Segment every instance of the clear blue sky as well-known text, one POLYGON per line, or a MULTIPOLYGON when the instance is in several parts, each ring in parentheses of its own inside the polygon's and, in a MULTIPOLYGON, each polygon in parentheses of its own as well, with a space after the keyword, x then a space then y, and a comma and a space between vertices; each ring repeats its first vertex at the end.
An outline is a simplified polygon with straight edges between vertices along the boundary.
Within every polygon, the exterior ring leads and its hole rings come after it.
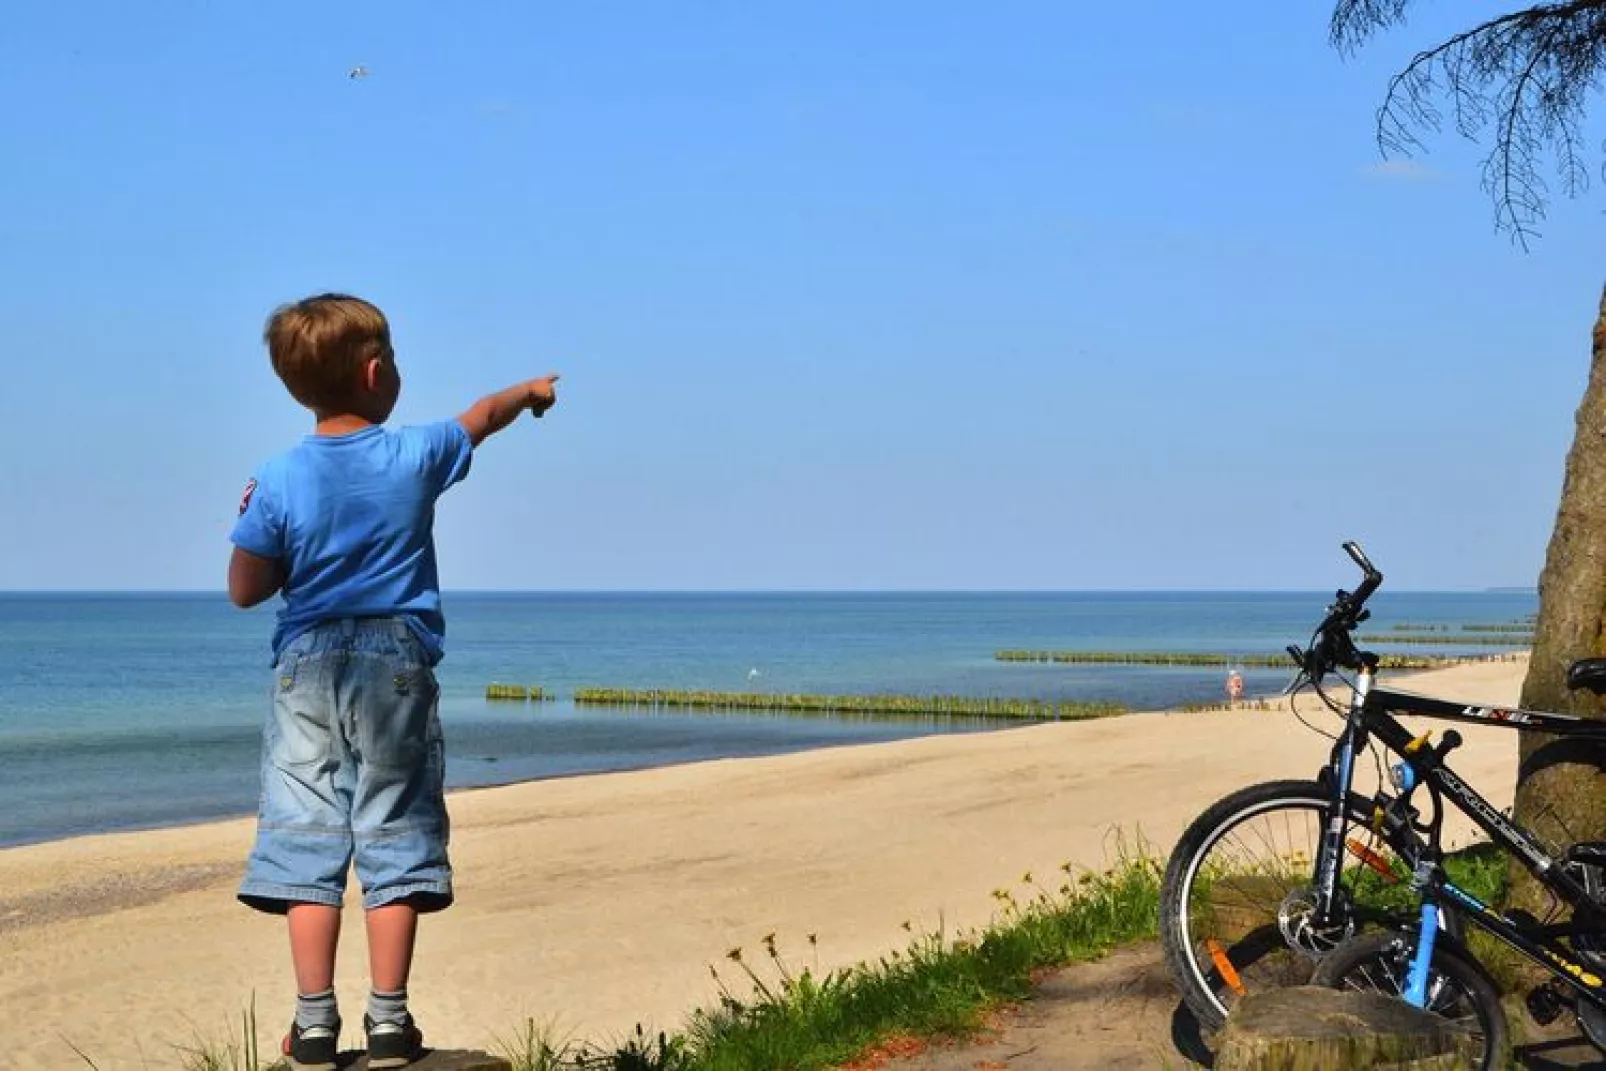
MULTIPOLYGON (((487 390, 554 369, 565 374, 562 406, 541 423, 522 422, 481 450, 471 479, 442 500, 437 535, 447 588, 1324 588, 1350 578, 1337 544, 1360 537, 1397 588, 1434 589, 1534 583, 1552 524, 1602 282, 1603 193, 1557 204, 1529 254, 1494 232, 1475 149, 1447 136, 1409 166, 1380 167, 1371 124, 1388 74, 1418 46, 1497 5, 1437 9, 1348 62, 1326 45, 1326 2, 1117 5, 898 2, 537 4, 521 2, 89 2, 11 10, 0 36, 0 515, 0 588, 220 588, 229 522, 251 469, 311 425, 270 373, 259 329, 274 304, 332 287, 371 297, 390 313, 405 380, 398 421, 449 417, 487 390)), ((1600 108, 1585 144, 1602 144, 1600 108)))

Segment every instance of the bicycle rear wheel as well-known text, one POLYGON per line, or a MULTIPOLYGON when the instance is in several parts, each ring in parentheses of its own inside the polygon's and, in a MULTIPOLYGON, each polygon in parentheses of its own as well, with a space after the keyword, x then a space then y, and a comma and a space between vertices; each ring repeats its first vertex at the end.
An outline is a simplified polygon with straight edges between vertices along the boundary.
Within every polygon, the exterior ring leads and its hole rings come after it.
POLYGON ((1313 880, 1328 798, 1327 790, 1314 781, 1281 781, 1252 786, 1227 796, 1199 816, 1179 840, 1169 860, 1162 887, 1160 934, 1168 965, 1183 999, 1205 1029, 1219 1028, 1233 1005, 1250 991, 1309 983, 1319 960, 1354 932, 1403 917, 1413 903, 1409 888, 1398 881, 1404 868, 1388 862, 1386 850, 1366 828, 1372 802, 1353 793, 1348 801, 1346 841, 1354 843, 1340 862, 1338 917, 1331 926, 1316 926, 1313 880), (1374 865, 1363 865, 1362 856, 1369 853, 1374 865))
MULTIPOLYGON (((1456 952, 1436 944, 1429 972, 1427 1011, 1442 1016, 1469 1031, 1482 1047, 1480 1069, 1503 1067, 1508 1043, 1507 1021, 1498 991, 1479 968, 1456 952)), ((1319 965, 1312 982, 1333 988, 1380 993, 1403 1000, 1414 944, 1399 933, 1378 931, 1345 942, 1319 965)))

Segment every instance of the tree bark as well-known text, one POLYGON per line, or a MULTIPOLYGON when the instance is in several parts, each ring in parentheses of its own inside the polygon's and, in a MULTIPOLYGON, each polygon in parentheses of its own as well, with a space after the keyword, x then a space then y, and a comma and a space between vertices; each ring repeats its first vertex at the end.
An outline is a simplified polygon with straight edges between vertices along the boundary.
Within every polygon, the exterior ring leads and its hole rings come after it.
MULTIPOLYGON (((1570 713, 1591 718, 1606 718, 1606 704, 1590 692, 1569 692, 1564 681, 1569 664, 1579 658, 1606 655, 1606 296, 1605 292, 1594 328, 1591 373, 1576 416, 1575 436, 1567 460, 1560 505, 1539 583, 1539 604, 1532 655, 1519 702, 1527 709, 1570 713)), ((1555 850, 1579 841, 1606 840, 1606 757, 1600 747, 1535 733, 1522 733, 1514 819, 1555 850)), ((1508 903, 1543 917, 1552 902, 1548 894, 1513 860, 1508 903)))

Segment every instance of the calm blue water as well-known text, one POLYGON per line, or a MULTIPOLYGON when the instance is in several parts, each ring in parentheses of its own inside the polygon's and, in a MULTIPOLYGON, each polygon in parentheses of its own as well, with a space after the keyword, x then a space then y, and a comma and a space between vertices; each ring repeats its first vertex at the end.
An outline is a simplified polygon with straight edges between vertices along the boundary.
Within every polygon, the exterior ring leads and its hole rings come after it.
MULTIPOLYGON (((777 594, 448 594, 448 657, 440 668, 450 784, 465 786, 998 727, 928 721, 649 714, 576 708, 566 700, 537 706, 486 703, 483 688, 490 681, 537 683, 563 696, 579 685, 832 693, 923 693, 1122 701, 1142 710, 1221 698, 1221 670, 997 663, 991 655, 1000 648, 1272 652, 1306 640, 1331 593, 777 594)), ((268 705, 270 608, 242 614, 217 595, 0 595, 0 846, 105 830, 171 824, 250 812, 255 808, 258 733, 268 705)), ((1535 596, 1522 593, 1384 594, 1376 595, 1370 631, 1401 623, 1504 623, 1534 612, 1535 596)), ((1255 670, 1246 674, 1250 694, 1280 689, 1288 673, 1255 670)))

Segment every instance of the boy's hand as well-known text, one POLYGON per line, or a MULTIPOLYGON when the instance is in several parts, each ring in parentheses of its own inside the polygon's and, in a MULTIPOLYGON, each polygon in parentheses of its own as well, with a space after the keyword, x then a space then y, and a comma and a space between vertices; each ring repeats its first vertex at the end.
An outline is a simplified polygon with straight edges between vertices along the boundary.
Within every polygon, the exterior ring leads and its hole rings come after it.
POLYGON ((531 381, 528 385, 530 396, 529 410, 534 418, 539 418, 557 403, 555 384, 560 377, 556 373, 542 378, 531 381))
POLYGON ((494 394, 482 398, 457 418, 458 422, 466 431, 473 446, 478 447, 486 438, 510 425, 522 411, 528 410, 536 417, 540 417, 557 402, 554 385, 559 377, 555 374, 511 386, 494 394))

